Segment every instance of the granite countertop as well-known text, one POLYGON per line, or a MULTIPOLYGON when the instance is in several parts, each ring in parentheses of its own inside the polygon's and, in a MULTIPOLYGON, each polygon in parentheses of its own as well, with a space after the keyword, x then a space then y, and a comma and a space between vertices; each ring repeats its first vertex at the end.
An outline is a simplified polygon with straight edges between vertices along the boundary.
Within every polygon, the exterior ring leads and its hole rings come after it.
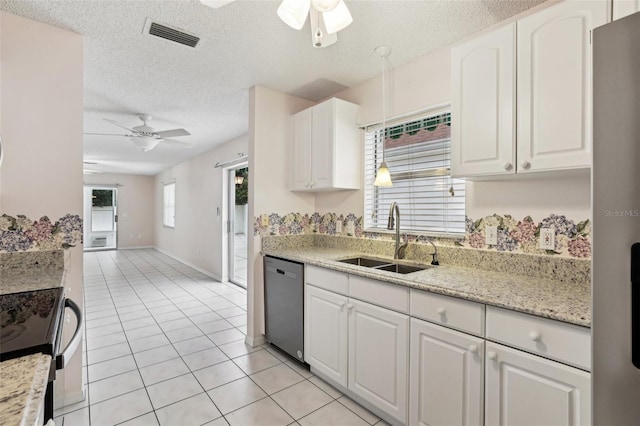
POLYGON ((0 378, 1 382, 0 391, 0 425, 35 425, 44 404, 44 398, 47 385, 51 360, 51 356, 39 353, 0 362, 0 378))
POLYGON ((45 289, 50 288, 59 287, 63 285, 65 272, 64 263, 64 255, 62 250, 53 250, 49 251, 22 252, 12 253, 0 253, 0 294, 4 294, 45 289))
MULTIPOLYGON (((590 326, 591 321, 590 304, 590 285, 563 282, 550 279, 499 272, 486 271, 467 267, 444 265, 432 267, 422 271, 403 275, 339 262, 337 260, 360 256, 362 253, 336 248, 300 247, 293 249, 263 248, 262 254, 278 257, 348 273, 417 289, 456 297, 522 312, 586 327, 590 326)), ((364 255, 371 258, 380 256, 364 255)), ((416 262, 406 261, 411 264, 416 262)))

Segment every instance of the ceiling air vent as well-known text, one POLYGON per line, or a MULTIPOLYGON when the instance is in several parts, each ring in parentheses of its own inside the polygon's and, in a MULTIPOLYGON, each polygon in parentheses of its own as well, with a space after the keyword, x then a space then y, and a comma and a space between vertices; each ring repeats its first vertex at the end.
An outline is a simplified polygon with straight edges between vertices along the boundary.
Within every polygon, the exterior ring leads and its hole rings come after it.
POLYGON ((181 44, 193 48, 199 47, 200 41, 201 39, 198 37, 175 28, 170 27, 166 25, 154 22, 147 18, 143 32, 145 34, 147 34, 164 39, 168 41, 181 44))

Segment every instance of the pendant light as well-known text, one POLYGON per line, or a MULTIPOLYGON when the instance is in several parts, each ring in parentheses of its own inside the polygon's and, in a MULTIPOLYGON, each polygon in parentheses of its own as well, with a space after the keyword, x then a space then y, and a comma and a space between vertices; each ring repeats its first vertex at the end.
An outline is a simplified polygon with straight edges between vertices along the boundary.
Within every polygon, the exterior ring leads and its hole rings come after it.
POLYGON ((377 55, 381 57, 382 63, 382 162, 377 172, 376 177, 374 182, 374 186, 385 187, 389 187, 393 185, 391 179, 390 173, 385 160, 384 153, 385 155, 386 131, 386 80, 385 75, 386 63, 386 59, 391 52, 391 48, 388 46, 379 46, 373 50, 377 55))

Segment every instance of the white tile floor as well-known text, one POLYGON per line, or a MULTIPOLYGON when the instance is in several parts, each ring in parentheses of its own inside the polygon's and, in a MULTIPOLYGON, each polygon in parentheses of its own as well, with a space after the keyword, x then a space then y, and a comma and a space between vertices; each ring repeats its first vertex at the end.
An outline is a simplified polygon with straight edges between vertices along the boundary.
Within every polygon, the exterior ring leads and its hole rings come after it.
POLYGON ((236 286, 217 282, 155 250, 146 249, 84 253, 86 335, 84 372, 88 397, 86 401, 57 410, 55 421, 57 426, 146 425, 186 426, 191 425, 363 425, 386 424, 268 344, 253 349, 244 344, 246 328, 246 292, 236 286))

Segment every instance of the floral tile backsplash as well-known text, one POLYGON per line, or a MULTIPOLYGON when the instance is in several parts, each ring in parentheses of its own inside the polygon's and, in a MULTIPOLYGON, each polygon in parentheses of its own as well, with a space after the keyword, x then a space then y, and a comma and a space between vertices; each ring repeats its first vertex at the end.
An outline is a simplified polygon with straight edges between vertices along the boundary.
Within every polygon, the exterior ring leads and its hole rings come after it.
POLYGON ((23 215, 11 216, 4 214, 0 218, 0 252, 9 252, 66 249, 82 243, 83 233, 83 223, 80 216, 68 214, 59 219, 54 224, 46 215, 37 220, 32 220, 23 215))
MULTIPOLYGON (((551 214, 537 223, 529 216, 519 220, 507 214, 501 216, 495 214, 478 219, 466 218, 466 233, 458 239, 452 238, 435 238, 436 242, 440 245, 458 246, 482 250, 493 250, 503 252, 524 253, 579 258, 591 258, 591 226, 589 220, 575 221, 563 215, 551 214), (555 228, 555 250, 539 249, 540 228, 555 228), (485 245, 484 226, 497 226, 497 245, 485 245)), ((289 213, 283 216, 274 213, 262 215, 254 219, 254 235, 290 235, 315 233, 375 239, 390 239, 394 237, 388 233, 370 232, 363 230, 363 218, 352 214, 327 213, 322 215, 316 212, 312 214, 289 213), (341 225, 341 232, 337 231, 341 225)), ((423 235, 412 235, 409 231, 408 241, 418 243, 426 243, 430 238, 423 235)))

